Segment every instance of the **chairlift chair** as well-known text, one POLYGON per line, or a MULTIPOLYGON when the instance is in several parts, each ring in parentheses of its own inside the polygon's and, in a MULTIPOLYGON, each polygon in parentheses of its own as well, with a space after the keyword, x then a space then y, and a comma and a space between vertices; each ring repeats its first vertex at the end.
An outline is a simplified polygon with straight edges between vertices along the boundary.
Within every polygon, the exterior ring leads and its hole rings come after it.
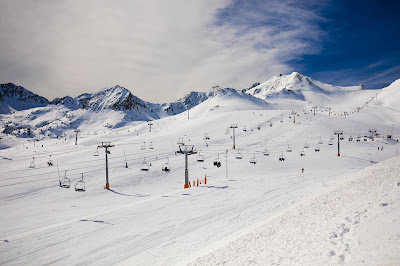
POLYGON ((320 148, 318 144, 315 149, 315 152, 319 152, 320 150, 320 148))
POLYGON ((204 162, 205 160, 204 156, 200 154, 200 151, 197 158, 198 163, 199 162, 204 162))
POLYGON ((249 160, 250 163, 255 165, 257 162, 257 160, 254 153, 253 157, 249 160))
POLYGON ((279 157, 279 161, 285 161, 285 156, 284 158, 283 151, 282 153, 279 157))
POLYGON ((70 186, 70 179, 68 178, 66 172, 67 174, 67 169, 65 172, 64 178, 61 180, 60 185, 61 187, 65 188, 69 188, 70 186))
POLYGON ((331 134, 330 140, 334 140, 334 136, 332 135, 331 134))
POLYGON ((152 141, 149 146, 149 149, 154 149, 154 147, 152 143, 152 141))
POLYGON ((239 149, 238 152, 235 157, 237 159, 242 159, 243 157, 242 153, 240 153, 239 149))
POLYGON ((210 138, 208 135, 208 133, 205 133, 204 136, 203 140, 204 139, 205 140, 209 140, 210 138))
POLYGON ((263 154, 265 155, 263 156, 269 156, 270 154, 270 153, 267 149, 266 147, 265 150, 263 154))
POLYGON ((145 143, 144 141, 142 147, 141 145, 141 150, 145 150, 146 148, 145 143))
POLYGON ((97 149, 94 153, 93 156, 99 156, 98 146, 97 149))
POLYGON ((167 162, 162 165, 162 171, 167 172, 169 172, 171 169, 171 167, 169 163, 169 158, 167 158, 167 162))
POLYGON ((304 147, 300 153, 300 156, 305 156, 305 154, 304 147))
POLYGON ((333 145, 333 141, 331 139, 328 143, 328 145, 333 145))
POLYGON ((81 173, 81 180, 78 180, 75 185, 75 191, 84 192, 85 190, 85 182, 83 180, 83 173, 81 173))
POLYGON ((141 165, 140 170, 143 171, 149 171, 149 163, 146 162, 144 157, 143 163, 141 165))
POLYGON ((247 130, 245 126, 243 128, 244 133, 245 132, 247 131, 247 130))
POLYGON ((213 165, 219 167, 217 168, 221 167, 221 162, 219 158, 219 153, 218 156, 214 161, 213 165))
POLYGON ((51 154, 49 157, 48 163, 47 161, 48 166, 53 166, 53 161, 51 159, 51 154))
POLYGON ((319 139, 318 144, 323 144, 322 138, 320 138, 320 141, 319 139))
POLYGON ((288 145, 287 152, 292 152, 292 148, 288 145))
POLYGON ((353 141, 353 138, 351 134, 348 140, 350 141, 353 141))
POLYGON ((33 159, 31 163, 30 164, 29 168, 35 168, 34 157, 33 158, 33 159))
POLYGON ((339 138, 341 139, 339 140, 344 140, 344 136, 341 135, 339 138))
POLYGON ((261 128, 261 126, 262 125, 258 124, 257 129, 260 130, 261 128))
POLYGON ((309 148, 309 144, 306 142, 305 141, 304 148, 309 148))
POLYGON ((177 142, 178 145, 185 145, 184 140, 183 142, 183 138, 179 138, 179 140, 177 142))

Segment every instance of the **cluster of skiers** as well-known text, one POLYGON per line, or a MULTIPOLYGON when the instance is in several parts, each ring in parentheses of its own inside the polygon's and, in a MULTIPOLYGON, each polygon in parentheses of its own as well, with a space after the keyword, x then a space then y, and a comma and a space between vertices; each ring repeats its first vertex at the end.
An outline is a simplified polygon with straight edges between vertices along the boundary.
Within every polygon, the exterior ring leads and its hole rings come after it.
POLYGON ((377 147, 379 148, 377 149, 382 151, 383 149, 383 147, 377 147))

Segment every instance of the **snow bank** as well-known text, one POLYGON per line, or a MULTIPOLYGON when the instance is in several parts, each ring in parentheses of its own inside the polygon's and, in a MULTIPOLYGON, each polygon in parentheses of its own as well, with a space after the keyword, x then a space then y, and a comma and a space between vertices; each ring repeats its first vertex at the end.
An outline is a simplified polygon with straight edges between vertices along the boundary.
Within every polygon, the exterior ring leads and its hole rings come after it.
POLYGON ((262 265, 287 264, 306 265, 342 264, 358 265, 362 264, 377 265, 388 264, 392 265, 400 262, 400 157, 396 157, 370 167, 349 177, 345 183, 315 198, 302 203, 278 216, 270 219, 263 225, 214 252, 198 259, 194 264, 199 265, 246 265, 251 264, 262 265))

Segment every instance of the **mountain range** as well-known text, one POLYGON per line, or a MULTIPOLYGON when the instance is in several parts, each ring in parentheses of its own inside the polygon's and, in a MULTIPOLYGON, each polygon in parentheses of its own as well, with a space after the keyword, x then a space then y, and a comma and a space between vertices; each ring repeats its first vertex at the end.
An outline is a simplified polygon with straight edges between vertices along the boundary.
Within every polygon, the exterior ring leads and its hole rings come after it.
POLYGON ((296 72, 286 75, 275 76, 262 83, 255 83, 247 89, 237 90, 229 88, 221 88, 211 92, 192 92, 174 102, 161 104, 147 102, 135 96, 127 89, 118 85, 103 89, 95 93, 84 93, 74 98, 67 96, 50 101, 42 96, 37 95, 22 87, 10 83, 0 84, 0 132, 20 137, 37 137, 41 136, 58 137, 67 131, 76 128, 85 128, 92 131, 108 128, 118 128, 137 121, 143 121, 156 120, 164 117, 177 115, 195 107, 192 115, 199 115, 210 112, 223 111, 223 106, 237 106, 237 109, 264 109, 309 110, 315 106, 321 110, 329 108, 335 110, 338 114, 344 111, 351 112, 363 107, 373 99, 378 99, 378 94, 381 93, 379 104, 395 109, 398 107, 400 80, 381 90, 367 90, 362 85, 346 87, 330 85, 313 79, 296 72))

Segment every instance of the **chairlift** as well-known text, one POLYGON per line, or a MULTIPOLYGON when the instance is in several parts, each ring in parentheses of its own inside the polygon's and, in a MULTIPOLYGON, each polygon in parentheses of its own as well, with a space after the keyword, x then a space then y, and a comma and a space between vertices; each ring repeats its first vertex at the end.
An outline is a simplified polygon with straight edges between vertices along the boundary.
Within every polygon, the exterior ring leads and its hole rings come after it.
POLYGON ((246 126, 243 127, 243 128, 244 133, 245 132, 247 131, 246 126))
POLYGON ((279 157, 279 161, 285 161, 285 156, 284 158, 283 151, 282 153, 279 157))
POLYGON ((304 147, 300 153, 300 156, 305 156, 305 154, 304 147))
POLYGON ((353 138, 351 134, 348 140, 350 141, 353 141, 353 138))
POLYGON ((340 140, 344 140, 344 136, 340 135, 339 139, 340 137, 340 140))
POLYGON ((357 140, 355 141, 360 142, 360 138, 361 138, 358 134, 357 139, 357 140))
POLYGON ((288 152, 292 152, 292 149, 289 145, 288 143, 287 153, 288 152))
POLYGON ((320 138, 320 141, 319 139, 318 144, 323 144, 322 138, 320 138))
POLYGON ((239 149, 238 152, 235 157, 237 159, 242 159, 243 157, 242 153, 240 153, 239 149))
POLYGON ((152 141, 149 146, 149 149, 154 149, 154 147, 152 143, 152 141))
POLYGON ((320 148, 318 144, 315 149, 315 152, 320 152, 320 148))
POLYGON ((257 162, 257 160, 254 153, 253 157, 249 160, 250 163, 255 165, 257 162))
POLYGON ((205 160, 204 156, 200 154, 200 151, 197 158, 198 163, 199 162, 204 162, 205 160))
POLYGON ((48 166, 53 166, 53 160, 51 160, 51 154, 49 157, 48 163, 47 161, 48 166))
POLYGON ((265 150, 263 154, 265 155, 263 156, 269 156, 270 154, 270 153, 267 149, 266 147, 265 150))
POLYGON ((221 162, 219 158, 219 153, 218 156, 214 161, 213 165, 219 167, 217 168, 221 167, 221 162))
POLYGON ((183 138, 179 138, 179 140, 177 142, 178 145, 185 145, 183 138))
POLYGON ((167 158, 167 162, 162 165, 162 171, 166 172, 170 172, 171 168, 170 164, 169 163, 169 158, 167 158))
POLYGON ((75 191, 84 192, 85 190, 85 182, 83 180, 83 173, 81 173, 81 180, 78 180, 75 185, 75 191))
POLYGON ((331 139, 328 143, 328 145, 333 145, 333 141, 331 139))
POLYGON ((210 138, 208 135, 208 133, 205 133, 204 136, 203 140, 204 139, 205 140, 209 140, 210 138))
POLYGON ((94 153, 93 156, 99 156, 98 146, 97 149, 94 153))
POLYGON ((141 150, 145 150, 146 148, 145 143, 144 141, 142 147, 141 145, 141 150))
POLYGON ((31 163, 30 164, 29 168, 35 168, 34 157, 33 158, 33 159, 31 163))
POLYGON ((140 170, 143 171, 149 171, 149 163, 146 162, 145 157, 144 158, 143 163, 141 165, 140 170))
POLYGON ((70 186, 70 179, 68 178, 66 172, 67 174, 67 169, 65 172, 64 178, 61 180, 60 185, 61 187, 65 188, 69 188, 70 186))

